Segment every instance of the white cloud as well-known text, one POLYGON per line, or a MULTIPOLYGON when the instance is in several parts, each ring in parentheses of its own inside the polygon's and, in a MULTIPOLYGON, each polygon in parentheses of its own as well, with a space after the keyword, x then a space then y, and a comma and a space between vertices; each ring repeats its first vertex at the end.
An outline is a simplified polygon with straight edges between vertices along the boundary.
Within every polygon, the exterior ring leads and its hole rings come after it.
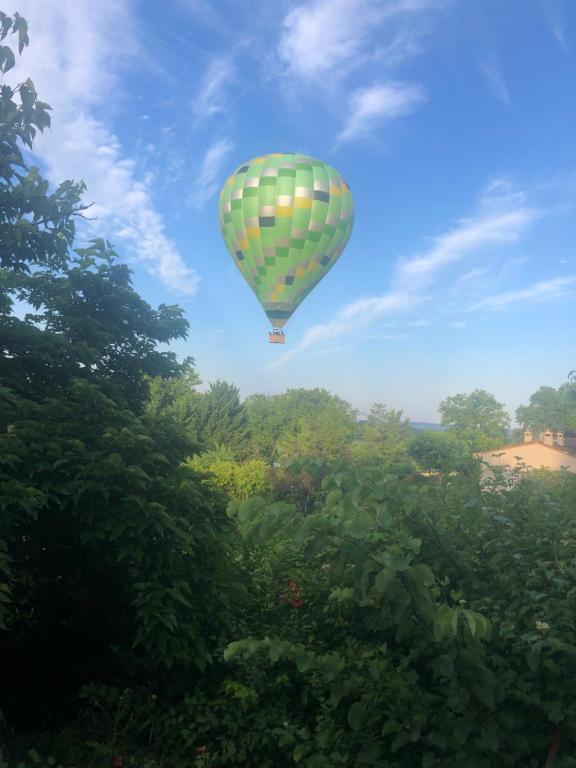
POLYGON ((562 298, 573 293, 576 286, 576 276, 567 276, 539 282, 526 288, 494 294, 471 306, 469 311, 475 311, 480 309, 495 310, 502 310, 515 303, 548 300, 562 298))
POLYGON ((497 211, 490 214, 481 214, 475 218, 461 220, 455 228, 436 238, 432 247, 427 252, 401 262, 398 268, 398 278, 402 284, 422 287, 430 282, 438 271, 463 259, 480 248, 489 246, 516 242, 530 224, 542 215, 538 210, 523 206, 509 210, 497 211))
POLYGON ((489 88, 495 97, 507 106, 511 105, 511 96, 500 65, 494 58, 490 60, 486 60, 480 63, 480 68, 486 79, 489 88))
POLYGON ((282 364, 302 352, 321 344, 325 345, 343 337, 349 336, 360 329, 368 326, 381 317, 406 311, 423 301, 422 297, 400 292, 391 292, 380 296, 357 300, 343 307, 329 323, 314 326, 307 331, 299 344, 286 352, 272 364, 273 366, 282 364))
MULTIPOLYGON (((401 21, 405 16, 440 5, 437 0, 390 0, 386 2, 379 0, 312 0, 289 11, 284 20, 283 29, 278 48, 278 56, 289 72, 312 81, 329 75, 332 80, 343 77, 369 58, 368 52, 376 48, 371 38, 377 30, 381 39, 383 24, 401 21)), ((399 30, 395 27, 388 30, 394 39, 399 30)), ((400 33, 404 38, 405 33, 403 29, 400 33)))
POLYGON ((564 28, 562 9, 562 4, 560 0, 541 0, 542 9, 547 23, 553 36, 556 41, 564 51, 568 51, 569 47, 564 28))
POLYGON ((193 104, 193 109, 197 122, 202 122, 218 114, 225 112, 226 108, 227 87, 233 82, 235 75, 235 68, 231 60, 227 57, 220 57, 212 60, 203 76, 198 93, 193 104))
POLYGON ((277 51, 282 70, 298 94, 308 85, 317 103, 322 91, 324 100, 332 105, 347 104, 344 126, 335 140, 337 144, 360 138, 373 130, 381 123, 410 113, 425 100, 424 90, 419 84, 393 82, 390 72, 402 62, 421 53, 420 39, 428 31, 424 22, 428 15, 423 12, 444 6, 446 0, 310 0, 291 9, 285 17, 277 51), (347 78, 352 72, 361 73, 368 65, 370 69, 369 79, 373 83, 350 92, 347 78), (373 84, 375 70, 381 82, 373 84))
MULTIPOLYGON (((356 332, 360 328, 368 327, 383 316, 406 312, 428 300, 431 287, 446 267, 454 265, 470 256, 487 252, 490 247, 518 242, 531 224, 545 213, 526 205, 526 194, 513 191, 504 179, 489 183, 487 191, 480 201, 476 216, 462 220, 452 229, 435 238, 431 247, 425 252, 406 259, 399 259, 395 268, 391 290, 380 296, 364 298, 351 302, 339 310, 332 321, 314 326, 307 331, 299 344, 276 361, 276 365, 286 362, 294 356, 319 344, 325 344, 356 332)), ((416 326, 422 323, 417 320, 411 325, 416 326)), ((471 279, 471 269, 467 273, 471 279)))
POLYGON ((70 178, 86 180, 88 188, 87 199, 97 202, 90 212, 99 218, 91 225, 95 232, 125 246, 129 255, 140 261, 170 289, 191 296, 196 290, 198 276, 184 261, 177 248, 166 234, 164 222, 154 203, 150 180, 139 174, 136 160, 127 157, 115 133, 106 123, 102 115, 112 96, 120 96, 118 81, 121 69, 136 62, 141 52, 136 34, 137 25, 131 14, 132 4, 126 0, 101 0, 97 4, 84 0, 61 0, 56 4, 39 3, 35 0, 19 0, 19 12, 29 20, 31 41, 17 65, 16 77, 31 76, 41 99, 51 104, 53 123, 51 130, 38 137, 35 150, 45 166, 48 177, 54 183, 70 178))
POLYGON ((207 149, 198 172, 189 201, 192 207, 199 209, 215 194, 218 188, 223 164, 225 159, 232 150, 234 145, 228 138, 224 138, 215 142, 207 149))
POLYGON ((349 114, 346 124, 337 137, 336 143, 351 141, 362 137, 371 132, 380 123, 400 117, 412 112, 426 100, 424 90, 420 86, 400 83, 387 83, 357 90, 352 93, 349 99, 349 114))

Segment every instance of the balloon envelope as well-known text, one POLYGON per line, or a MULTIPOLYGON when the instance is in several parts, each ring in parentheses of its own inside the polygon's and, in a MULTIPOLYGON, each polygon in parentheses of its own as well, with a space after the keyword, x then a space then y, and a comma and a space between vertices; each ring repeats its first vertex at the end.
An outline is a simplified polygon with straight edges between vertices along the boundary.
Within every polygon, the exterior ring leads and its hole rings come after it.
POLYGON ((350 188, 334 168, 312 157, 290 153, 275 153, 255 158, 242 165, 226 180, 220 196, 219 215, 221 230, 228 249, 245 279, 256 295, 273 326, 282 328, 297 307, 337 261, 349 239, 354 219, 354 207, 350 188))

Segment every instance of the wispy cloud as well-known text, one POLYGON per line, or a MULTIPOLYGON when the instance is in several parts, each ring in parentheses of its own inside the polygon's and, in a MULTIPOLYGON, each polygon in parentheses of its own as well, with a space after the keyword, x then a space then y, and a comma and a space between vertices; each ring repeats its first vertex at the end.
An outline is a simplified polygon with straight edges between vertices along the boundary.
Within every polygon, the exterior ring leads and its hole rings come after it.
POLYGON ((361 299, 344 306, 329 323, 314 326, 307 331, 299 344, 292 349, 287 351, 271 365, 276 366, 284 363, 300 353, 321 344, 333 343, 336 339, 347 337, 364 327, 368 326, 378 319, 388 315, 397 314, 412 308, 423 301, 423 297, 397 292, 392 292, 380 296, 361 299))
POLYGON ((461 261, 468 255, 477 251, 483 247, 516 242, 529 225, 542 215, 540 211, 524 206, 517 208, 495 212, 461 220, 455 228, 435 238, 433 246, 425 253, 405 260, 400 263, 397 272, 397 277, 400 283, 419 287, 426 286, 440 270, 461 261))
MULTIPOLYGON (((278 49, 279 57, 289 71, 303 78, 315 80, 329 74, 331 78, 341 78, 368 60, 375 47, 368 43, 377 32, 382 40, 382 32, 387 32, 393 41, 399 35, 406 41, 406 30, 397 27, 407 16, 442 5, 436 0, 395 0, 389 3, 378 0, 311 0, 292 9, 285 17, 278 49)), ((380 54, 385 49, 377 48, 380 54)))
POLYGON ((529 287, 500 293, 489 296, 473 305, 468 310, 473 311, 484 309, 492 311, 506 309, 510 304, 541 301, 561 298, 571 294, 576 290, 576 276, 567 276, 539 282, 529 287))
POLYGON ((224 161, 233 148, 233 144, 231 140, 226 137, 213 143, 206 151, 196 178, 190 198, 190 203, 195 209, 200 209, 217 191, 224 161))
POLYGON ((363 60, 367 37, 378 16, 378 12, 374 3, 358 0, 317 0, 293 8, 285 17, 278 49, 279 56, 289 72, 304 78, 314 80, 328 73, 335 78, 343 77, 349 70, 358 66, 358 57, 363 60))
POLYGON ((507 106, 511 106, 511 96, 500 64, 495 58, 483 60, 479 64, 480 68, 487 82, 489 88, 493 95, 500 101, 507 106))
POLYGON ((197 123, 203 122, 218 114, 225 112, 227 105, 227 90, 235 78, 236 70, 234 65, 229 57, 218 57, 211 61, 204 74, 196 97, 193 104, 193 109, 197 123))
MULTIPOLYGON (((527 205, 525 194, 511 190, 505 180, 498 180, 489 184, 486 192, 479 203, 476 215, 458 222, 456 226, 433 239, 432 244, 427 251, 397 261, 390 290, 383 295, 358 299, 344 306, 330 322, 314 326, 307 331, 299 344, 276 361, 276 365, 284 363, 303 351, 355 333, 361 328, 368 327, 383 317, 404 313, 428 301, 434 284, 448 266, 452 266, 475 254, 488 253, 491 247, 518 242, 532 224, 545 213, 527 205)), ((420 324, 417 319, 413 326, 420 324)))
POLYGON ((42 99, 54 107, 52 130, 38 137, 36 151, 44 164, 49 179, 56 182, 69 178, 84 179, 88 187, 88 198, 98 203, 91 212, 99 218, 93 224, 94 230, 125 247, 129 256, 141 262, 171 290, 189 295, 195 292, 198 281, 197 273, 188 266, 167 234, 162 217, 156 208, 150 180, 139 174, 136 161, 126 155, 117 137, 102 116, 105 106, 118 83, 118 75, 125 66, 137 62, 141 54, 131 3, 126 0, 102 0, 97 5, 84 0, 63 0, 49 9, 33 0, 19 0, 19 10, 30 22, 31 44, 18 63, 16 77, 31 76, 42 99))
POLYGON ((554 38, 564 51, 569 51, 569 46, 565 31, 562 15, 561 0, 541 0, 541 4, 546 21, 554 38))
POLYGON ((409 114, 424 102, 426 97, 423 88, 417 85, 398 83, 387 83, 357 90, 352 93, 349 99, 349 116, 346 124, 335 140, 337 144, 358 139, 372 132, 378 124, 409 114))
POLYGON ((424 89, 418 84, 396 82, 391 77, 392 70, 405 60, 421 53, 420 41, 426 30, 423 21, 426 12, 443 6, 442 0, 310 0, 290 10, 284 18, 277 54, 285 75, 303 87, 310 86, 317 96, 318 88, 331 94, 330 102, 348 104, 343 127, 336 139, 336 145, 365 136, 384 122, 411 113, 425 100, 424 89), (351 90, 348 80, 352 72, 361 74, 366 65, 370 66, 370 80, 374 81, 374 69, 378 69, 380 82, 351 90))

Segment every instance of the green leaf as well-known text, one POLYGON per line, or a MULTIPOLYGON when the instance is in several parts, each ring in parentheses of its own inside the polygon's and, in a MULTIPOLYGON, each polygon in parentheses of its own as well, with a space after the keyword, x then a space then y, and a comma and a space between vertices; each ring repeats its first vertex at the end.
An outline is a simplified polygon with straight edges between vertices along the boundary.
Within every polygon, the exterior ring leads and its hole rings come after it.
POLYGON ((495 710, 495 702, 493 690, 484 686, 479 685, 475 685, 472 689, 474 693, 483 704, 490 710, 495 710))
POLYGON ((348 710, 347 721, 349 725, 354 732, 360 732, 367 720, 367 711, 363 701, 355 701, 348 710))
POLYGON ((310 751, 309 745, 303 744, 298 744, 294 749, 292 755, 294 762, 297 763, 301 761, 310 751))
POLYGON ((343 493, 340 489, 336 489, 327 494, 326 501, 326 507, 329 509, 333 509, 341 501, 343 497, 343 493))
POLYGON ((357 510, 351 523, 347 529, 348 534, 354 538, 360 539, 364 537, 367 533, 374 525, 374 520, 370 514, 362 510, 357 510))

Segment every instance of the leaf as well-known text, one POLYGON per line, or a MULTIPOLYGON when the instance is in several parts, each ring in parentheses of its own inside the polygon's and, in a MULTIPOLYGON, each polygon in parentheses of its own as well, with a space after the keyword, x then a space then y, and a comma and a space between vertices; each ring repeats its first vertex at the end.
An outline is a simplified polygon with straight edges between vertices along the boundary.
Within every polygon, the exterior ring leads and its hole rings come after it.
POLYGON ((481 702, 490 710, 495 709, 495 703, 494 694, 492 690, 484 686, 477 685, 472 688, 474 693, 481 702))
POLYGON ((340 502, 343 497, 343 492, 339 489, 337 489, 332 491, 327 495, 326 500, 326 506, 328 509, 332 509, 340 502))
POLYGON ((460 610, 457 608, 453 608, 450 619, 450 626, 454 637, 457 638, 458 634, 459 623, 460 617, 460 610))
POLYGON ((312 668, 312 659, 311 655, 302 649, 299 649, 295 657, 295 662, 299 673, 304 673, 308 671, 312 668))
POLYGON ((366 534, 374 525, 374 520, 370 514, 362 510, 358 510, 352 522, 349 526, 347 530, 350 536, 359 539, 363 538, 366 534))
POLYGON ((359 732, 363 727, 367 719, 367 712, 364 703, 361 701, 355 701, 348 710, 347 721, 349 725, 354 732, 359 732))
POLYGON ((310 749, 309 745, 303 744, 298 744, 294 749, 292 755, 294 762, 298 763, 309 753, 310 749))
POLYGON ((477 627, 477 623, 474 612, 466 610, 464 609, 463 614, 468 624, 472 637, 476 636, 477 627))
POLYGON ((28 26, 26 20, 17 13, 14 13, 14 32, 18 32, 19 39, 18 44, 18 48, 20 55, 25 47, 29 44, 28 31, 28 26))
POLYGON ((341 683, 337 683, 332 686, 330 690, 329 704, 334 707, 337 707, 341 700, 346 696, 348 692, 346 686, 342 685, 341 683))
POLYGON ((230 643, 224 651, 223 655, 226 662, 230 661, 239 655, 244 645, 242 641, 235 641, 230 643))
POLYGON ((7 46, 0 46, 0 72, 6 73, 15 66, 15 58, 14 54, 11 49, 7 46))

